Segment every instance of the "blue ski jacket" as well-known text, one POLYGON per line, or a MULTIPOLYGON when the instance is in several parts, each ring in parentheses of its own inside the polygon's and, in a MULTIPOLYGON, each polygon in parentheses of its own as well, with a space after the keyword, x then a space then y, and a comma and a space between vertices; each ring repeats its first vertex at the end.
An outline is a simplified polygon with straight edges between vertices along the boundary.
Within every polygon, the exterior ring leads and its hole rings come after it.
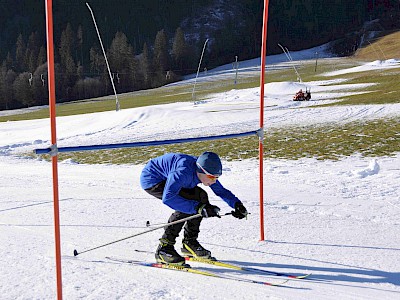
MULTIPOLYGON (((196 163, 197 157, 184 154, 173 153, 169 153, 150 160, 146 165, 142 171, 140 179, 141 187, 144 189, 148 189, 165 180, 166 182, 163 194, 162 200, 164 204, 177 211, 189 214, 196 214, 199 202, 195 200, 190 200, 182 197, 178 194, 182 188, 193 188, 202 182, 198 179, 196 163)), ((222 185, 218 180, 214 183, 210 187, 214 193, 225 201, 229 206, 233 208, 237 202, 241 203, 241 201, 231 192, 222 186, 222 185)))

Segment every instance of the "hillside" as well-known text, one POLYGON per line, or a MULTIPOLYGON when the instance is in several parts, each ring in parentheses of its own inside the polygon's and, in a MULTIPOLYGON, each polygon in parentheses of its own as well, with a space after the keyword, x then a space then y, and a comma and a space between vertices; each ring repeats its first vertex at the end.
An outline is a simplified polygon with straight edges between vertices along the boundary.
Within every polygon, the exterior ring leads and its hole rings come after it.
MULTIPOLYGON (((258 0, 233 2, 225 0, 192 1, 98 1, 92 4, 109 61, 114 82, 119 93, 141 90, 157 87, 179 80, 185 75, 196 72, 204 40, 209 39, 203 61, 203 67, 210 69, 222 64, 231 63, 237 56, 241 61, 258 57, 260 52, 263 4, 258 0)), ((0 62, 0 110, 47 104, 47 78, 44 13, 43 6, 38 6, 36 2, 19 0, 13 1, 4 1, 4 8, 0 22, 0 62)), ((280 43, 292 51, 308 48, 346 37, 348 32, 359 30, 367 19, 372 17, 384 19, 383 28, 397 24, 387 16, 396 16, 400 13, 398 7, 391 2, 377 3, 372 8, 363 0, 343 3, 308 0, 270 2, 269 12, 267 53, 272 54, 281 53, 280 43)), ((83 0, 62 1, 54 0, 54 20, 57 99, 58 103, 107 95, 113 92, 104 59, 90 14, 83 0)), ((340 43, 344 48, 336 52, 342 55, 351 55, 355 44, 340 43)))
POLYGON ((367 61, 376 60, 386 60, 390 58, 400 58, 400 31, 396 31, 388 34, 374 38, 364 43, 360 49, 354 54, 354 58, 361 60, 367 61))

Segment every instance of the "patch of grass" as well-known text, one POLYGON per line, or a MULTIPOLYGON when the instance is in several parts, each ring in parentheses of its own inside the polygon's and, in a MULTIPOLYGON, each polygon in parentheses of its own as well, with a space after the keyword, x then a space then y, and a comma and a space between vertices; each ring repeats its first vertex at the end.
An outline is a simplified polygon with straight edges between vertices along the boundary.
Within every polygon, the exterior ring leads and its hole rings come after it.
MULTIPOLYGON (((336 160, 349 155, 358 154, 368 157, 385 156, 395 155, 400 150, 400 117, 390 119, 380 119, 363 122, 354 122, 346 124, 329 124, 321 126, 292 127, 269 129, 265 132, 264 147, 264 158, 297 159, 308 157, 314 157, 321 160, 327 159, 336 160)), ((258 157, 258 139, 255 135, 243 138, 227 139, 221 140, 169 145, 123 149, 65 153, 59 155, 59 160, 71 159, 79 163, 94 164, 142 164, 154 157, 169 152, 178 152, 197 155, 210 150, 217 152, 226 160, 239 160, 258 157)), ((49 155, 45 158, 50 160, 49 155)))
POLYGON ((340 102, 332 103, 327 106, 348 105, 384 104, 400 103, 400 86, 399 82, 400 78, 400 68, 395 68, 393 69, 388 69, 384 71, 380 70, 373 70, 366 72, 353 73, 341 75, 340 78, 349 79, 342 84, 363 84, 370 83, 375 84, 362 89, 363 92, 367 91, 367 93, 362 93, 354 95, 342 97, 340 102))
POLYGON ((395 118, 391 119, 380 119, 364 122, 359 121, 346 124, 334 124, 319 126, 311 126, 300 128, 296 127, 273 130, 270 135, 270 143, 267 141, 268 156, 276 158, 297 159, 304 157, 315 157, 319 159, 329 159, 336 160, 342 157, 352 155, 358 153, 364 156, 388 156, 393 155, 400 150, 400 118, 395 118))

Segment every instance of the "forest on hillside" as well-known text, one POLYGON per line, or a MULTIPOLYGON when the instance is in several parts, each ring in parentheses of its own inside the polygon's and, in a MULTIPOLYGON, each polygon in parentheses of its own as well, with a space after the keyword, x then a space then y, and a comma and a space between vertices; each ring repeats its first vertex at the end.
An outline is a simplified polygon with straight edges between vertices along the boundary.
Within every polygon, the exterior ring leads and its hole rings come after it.
MULTIPOLYGON (((184 0, 110 1, 98 0, 91 3, 107 55, 116 89, 120 93, 157 87, 180 79, 184 74, 195 73, 205 39, 209 39, 204 57, 203 66, 210 68, 233 61, 236 54, 242 60, 258 57, 260 52, 262 23, 263 0, 244 0, 233 2, 222 0, 184 0)), ((31 0, 4 0, 0 20, 0 110, 48 104, 45 20, 45 1, 31 0)), ((268 29, 268 54, 279 53, 278 42, 293 50, 297 50, 321 44, 344 37, 348 32, 360 29, 364 22, 376 18, 381 18, 386 29, 397 26, 400 15, 400 1, 389 0, 319 1, 313 0, 270 1, 268 29)), ((104 58, 90 13, 83 0, 53 0, 57 103, 112 94, 112 88, 104 58)))

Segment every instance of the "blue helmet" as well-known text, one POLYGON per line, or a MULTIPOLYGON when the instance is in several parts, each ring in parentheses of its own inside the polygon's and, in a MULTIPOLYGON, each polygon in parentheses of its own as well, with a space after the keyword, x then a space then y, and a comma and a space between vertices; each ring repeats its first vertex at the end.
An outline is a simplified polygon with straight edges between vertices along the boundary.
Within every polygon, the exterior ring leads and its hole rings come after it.
POLYGON ((212 152, 204 152, 198 157, 196 162, 197 168, 197 172, 202 173, 207 173, 213 175, 218 176, 222 175, 222 165, 221 161, 219 157, 216 153, 212 152))

